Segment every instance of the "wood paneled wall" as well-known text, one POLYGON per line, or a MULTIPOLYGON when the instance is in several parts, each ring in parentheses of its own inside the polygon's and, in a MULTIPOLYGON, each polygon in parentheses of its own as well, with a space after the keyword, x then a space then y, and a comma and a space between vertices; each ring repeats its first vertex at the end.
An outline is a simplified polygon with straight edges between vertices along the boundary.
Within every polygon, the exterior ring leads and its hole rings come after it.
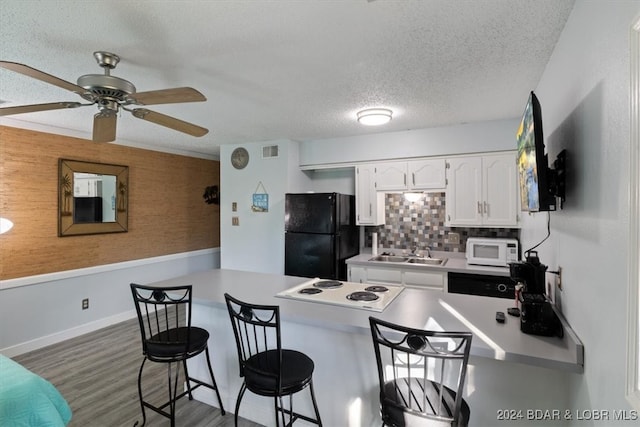
POLYGON ((9 279, 209 248, 220 247, 220 206, 206 204, 202 196, 206 187, 219 184, 219 162, 122 146, 15 128, 0 126, 0 216, 13 220, 14 226, 8 233, 0 235, 0 279, 9 279), (57 237, 58 158, 64 158, 125 165, 129 166, 129 211, 128 232, 122 233, 66 237, 57 237))

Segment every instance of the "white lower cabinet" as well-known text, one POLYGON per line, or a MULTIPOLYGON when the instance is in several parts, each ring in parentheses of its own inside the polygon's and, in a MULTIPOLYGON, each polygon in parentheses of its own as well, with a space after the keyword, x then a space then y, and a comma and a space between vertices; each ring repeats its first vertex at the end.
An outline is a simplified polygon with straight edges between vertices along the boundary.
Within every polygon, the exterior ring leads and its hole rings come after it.
POLYGON ((348 266, 347 279, 349 282, 360 283, 366 283, 366 268, 357 266, 348 266))
POLYGON ((445 290, 445 284, 447 277, 447 272, 429 272, 403 271, 403 285, 409 287, 430 288, 432 289, 445 290))
POLYGON ((446 290, 447 280, 447 272, 445 271, 420 270, 412 268, 393 267, 384 267, 356 266, 348 265, 348 281, 361 283, 401 285, 408 287, 441 290, 446 290))

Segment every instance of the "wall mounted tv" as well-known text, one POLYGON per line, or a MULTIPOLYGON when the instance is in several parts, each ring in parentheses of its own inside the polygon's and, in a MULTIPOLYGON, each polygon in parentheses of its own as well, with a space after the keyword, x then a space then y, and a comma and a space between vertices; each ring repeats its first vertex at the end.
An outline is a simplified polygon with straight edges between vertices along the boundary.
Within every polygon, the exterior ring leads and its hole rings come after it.
POLYGON ((531 92, 522 117, 516 136, 518 153, 517 162, 521 200, 521 210, 530 212, 547 211, 555 211, 557 198, 560 198, 560 209, 565 199, 564 184, 564 170, 566 151, 562 150, 554 163, 555 170, 550 168, 548 164, 548 157, 545 151, 543 136, 541 110, 540 104, 535 94, 531 92))

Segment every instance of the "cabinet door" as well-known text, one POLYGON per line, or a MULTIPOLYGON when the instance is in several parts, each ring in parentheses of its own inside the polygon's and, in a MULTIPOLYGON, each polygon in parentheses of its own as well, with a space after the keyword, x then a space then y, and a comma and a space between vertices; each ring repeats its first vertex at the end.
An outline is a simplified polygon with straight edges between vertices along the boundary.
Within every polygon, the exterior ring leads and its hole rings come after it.
POLYGON ((402 270, 398 269, 386 269, 372 268, 368 267, 366 274, 366 283, 375 284, 393 284, 398 285, 402 284, 402 270))
POLYGON ((426 272, 404 271, 403 276, 403 284, 408 287, 412 287, 442 290, 445 288, 446 272, 426 272))
POLYGON ((356 221, 357 225, 380 225, 384 224, 384 193, 377 194, 375 187, 375 167, 372 165, 361 165, 356 167, 356 221))
POLYGON ((494 226, 517 226, 518 189, 516 179, 517 178, 515 153, 493 156, 483 156, 483 224, 494 226))
POLYGON ((408 164, 409 189, 419 190, 440 189, 444 189, 446 185, 445 176, 445 170, 446 164, 445 159, 430 159, 432 160, 409 161, 408 164))
POLYGON ((348 281, 358 283, 366 283, 366 268, 357 266, 348 266, 348 281))
POLYGON ((461 157, 449 159, 447 173, 448 183, 446 189, 446 198, 445 202, 446 220, 447 225, 453 226, 468 225, 482 225, 482 161, 480 157, 461 157))
POLYGON ((390 162, 386 163, 382 163, 376 164, 376 191, 402 191, 407 189, 407 162, 390 162))

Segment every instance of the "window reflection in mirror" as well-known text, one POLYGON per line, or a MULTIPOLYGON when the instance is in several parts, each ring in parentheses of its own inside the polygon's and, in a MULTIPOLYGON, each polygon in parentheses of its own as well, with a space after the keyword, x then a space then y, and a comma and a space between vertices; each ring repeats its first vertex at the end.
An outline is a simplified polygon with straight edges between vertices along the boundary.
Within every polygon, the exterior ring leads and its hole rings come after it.
POLYGON ((115 222, 116 218, 116 177, 112 175, 106 175, 78 172, 74 172, 74 192, 73 196, 74 202, 74 207, 73 211, 74 219, 74 223, 98 223, 115 222))
POLYGON ((128 227, 128 167, 124 166, 64 159, 59 160, 59 236, 67 236, 105 233, 126 232, 128 227))

